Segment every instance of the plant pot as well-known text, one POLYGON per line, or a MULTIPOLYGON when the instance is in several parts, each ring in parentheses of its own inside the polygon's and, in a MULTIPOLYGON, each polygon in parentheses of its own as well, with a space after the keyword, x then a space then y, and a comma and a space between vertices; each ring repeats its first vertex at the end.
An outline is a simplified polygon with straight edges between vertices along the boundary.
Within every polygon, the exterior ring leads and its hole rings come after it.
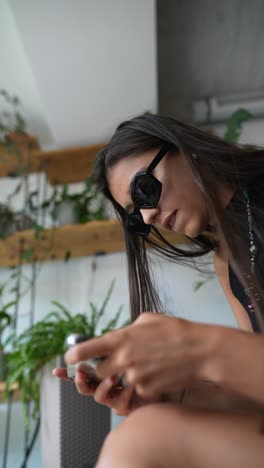
MULTIPOLYGON (((55 377, 51 374, 51 365, 46 365, 44 371, 41 386, 41 427, 40 431, 42 460, 42 468, 48 468, 52 467, 63 468, 90 468, 94 467, 104 440, 111 427, 111 413, 110 409, 104 406, 97 404, 91 396, 83 396, 78 393, 73 382, 64 381, 55 377)), ((65 366, 62 359, 58 357, 56 365, 60 367, 65 366)))

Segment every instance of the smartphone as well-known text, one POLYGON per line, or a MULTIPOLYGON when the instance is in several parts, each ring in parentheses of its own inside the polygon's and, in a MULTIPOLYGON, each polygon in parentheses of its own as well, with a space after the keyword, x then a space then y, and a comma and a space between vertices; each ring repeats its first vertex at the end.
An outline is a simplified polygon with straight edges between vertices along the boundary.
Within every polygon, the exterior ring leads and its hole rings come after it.
MULTIPOLYGON (((101 381, 100 377, 96 373, 97 365, 101 362, 106 359, 106 356, 99 356, 101 357, 92 358, 79 362, 75 364, 67 364, 67 376, 72 379, 74 379, 77 371, 81 371, 87 374, 87 379, 90 383, 94 383, 99 384, 101 381)), ((90 337, 84 335, 76 334, 70 334, 66 339, 66 348, 68 349, 75 345, 91 339, 90 337)), ((124 388, 124 379, 121 377, 116 377, 115 388, 121 389, 124 388)))
MULTIPOLYGON (((105 357, 101 357, 97 358, 94 358, 79 362, 75 364, 67 364, 67 376, 72 379, 74 379, 77 371, 79 370, 86 373, 89 381, 93 381, 96 383, 100 383, 101 379, 97 376, 96 372, 96 368, 98 363, 105 359, 105 357)), ((90 339, 88 336, 77 334, 70 334, 66 339, 66 345, 67 351, 71 347, 77 344, 81 343, 90 339)))

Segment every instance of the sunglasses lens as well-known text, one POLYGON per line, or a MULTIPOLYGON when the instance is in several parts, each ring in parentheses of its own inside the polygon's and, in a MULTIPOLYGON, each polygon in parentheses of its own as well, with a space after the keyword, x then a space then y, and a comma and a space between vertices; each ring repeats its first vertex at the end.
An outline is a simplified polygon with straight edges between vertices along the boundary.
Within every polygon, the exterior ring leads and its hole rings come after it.
POLYGON ((151 174, 138 174, 135 178, 133 189, 132 197, 134 204, 138 207, 143 208, 147 208, 156 207, 159 201, 160 196, 161 192, 161 183, 151 174))
POLYGON ((135 234, 146 236, 150 233, 151 227, 151 225, 145 224, 142 217, 141 213, 138 211, 134 211, 134 212, 127 215, 126 224, 126 229, 135 234))

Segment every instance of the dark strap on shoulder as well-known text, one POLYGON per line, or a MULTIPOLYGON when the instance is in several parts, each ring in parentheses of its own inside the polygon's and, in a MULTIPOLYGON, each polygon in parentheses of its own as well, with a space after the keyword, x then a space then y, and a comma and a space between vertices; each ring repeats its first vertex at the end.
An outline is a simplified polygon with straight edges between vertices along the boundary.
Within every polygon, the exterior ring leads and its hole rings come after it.
POLYGON ((250 311, 248 307, 251 303, 250 298, 249 298, 239 280, 232 269, 230 265, 228 265, 229 267, 229 275, 230 287, 233 293, 242 305, 246 311, 250 319, 252 326, 253 329, 255 333, 259 333, 261 332, 255 313, 250 311))

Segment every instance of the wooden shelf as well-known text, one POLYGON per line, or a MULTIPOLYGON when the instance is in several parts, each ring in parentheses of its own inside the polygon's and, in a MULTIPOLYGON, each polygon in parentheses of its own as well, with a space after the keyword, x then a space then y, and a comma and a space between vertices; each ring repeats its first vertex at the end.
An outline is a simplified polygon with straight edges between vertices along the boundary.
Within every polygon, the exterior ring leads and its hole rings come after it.
POLYGON ((19 155, 13 151, 9 153, 4 147, 0 147, 0 177, 9 176, 13 176, 19 174, 24 167, 28 173, 45 172, 49 181, 53 185, 58 184, 80 182, 84 180, 91 175, 95 158, 98 152, 104 148, 104 144, 91 145, 82 147, 76 147, 50 151, 41 151, 33 147, 28 148, 24 143, 19 146, 19 155))
MULTIPOLYGON (((19 390, 18 383, 16 383, 12 385, 12 401, 19 401, 20 399, 20 394, 19 390)), ((7 400, 5 397, 6 383, 4 382, 0 382, 0 403, 4 403, 8 401, 7 400)))
MULTIPOLYGON (((4 267, 13 266, 17 264, 19 260, 19 252, 33 248, 37 253, 32 255, 34 260, 39 261, 60 260, 65 258, 66 252, 71 251, 71 257, 80 257, 92 255, 99 253, 107 253, 124 251, 124 244, 123 233, 119 221, 114 220, 93 221, 83 224, 66 225, 55 228, 44 230, 40 232, 40 239, 35 239, 33 230, 22 231, 11 235, 5 239, 0 241, 0 266, 4 267)), ((166 232, 166 238, 174 244, 179 243, 186 243, 186 239, 182 236, 170 232, 166 232)))
MULTIPOLYGON (((124 251, 124 242, 122 228, 117 220, 106 220, 104 221, 93 221, 85 224, 75 225, 66 225, 51 229, 47 229, 40 232, 40 239, 36 239, 33 230, 27 230, 15 233, 0 241, 0 267, 14 266, 18 264, 21 253, 33 248, 33 256, 31 260, 42 261, 63 260, 69 251, 72 257, 80 257, 104 253, 124 251)), ((44 171, 50 183, 55 184, 70 183, 83 181, 91 174, 96 155, 104 148, 104 144, 91 145, 82 147, 68 148, 45 152, 39 150, 37 140, 30 136, 11 134, 10 139, 16 146, 18 153, 14 149, 9 153, 5 145, 0 145, 0 176, 15 176, 20 174, 23 170, 28 173, 44 171)), ((186 239, 182 236, 167 232, 166 236, 172 244, 181 243, 186 243, 186 239)))

